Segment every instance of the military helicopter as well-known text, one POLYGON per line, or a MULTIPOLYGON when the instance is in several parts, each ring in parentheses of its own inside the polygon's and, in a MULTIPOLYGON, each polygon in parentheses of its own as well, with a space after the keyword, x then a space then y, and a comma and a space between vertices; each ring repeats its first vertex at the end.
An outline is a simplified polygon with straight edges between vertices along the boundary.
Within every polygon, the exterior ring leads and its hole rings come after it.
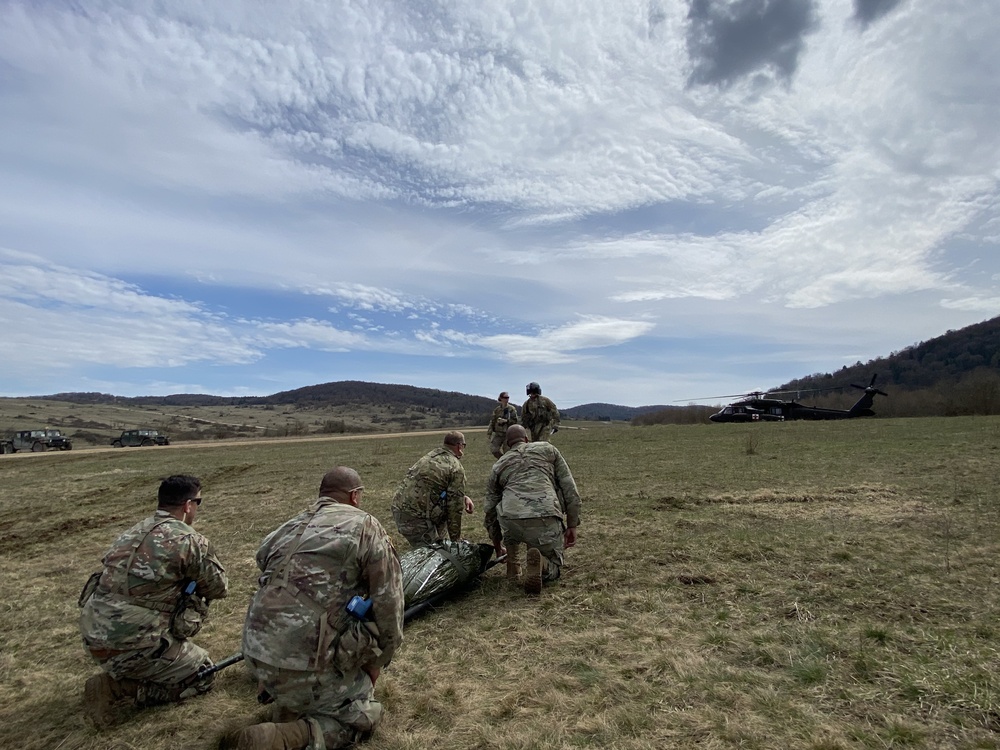
MULTIPOLYGON (((872 406, 876 395, 888 396, 885 392, 875 387, 877 373, 872 377, 868 386, 854 384, 850 386, 864 391, 863 395, 849 410, 823 408, 803 405, 794 400, 783 400, 775 396, 791 393, 799 394, 803 391, 782 391, 758 392, 718 397, 723 398, 742 396, 740 400, 726 406, 708 418, 713 422, 722 423, 734 422, 738 423, 797 420, 830 420, 874 416, 872 406)), ((813 389, 819 391, 832 389, 813 389)))

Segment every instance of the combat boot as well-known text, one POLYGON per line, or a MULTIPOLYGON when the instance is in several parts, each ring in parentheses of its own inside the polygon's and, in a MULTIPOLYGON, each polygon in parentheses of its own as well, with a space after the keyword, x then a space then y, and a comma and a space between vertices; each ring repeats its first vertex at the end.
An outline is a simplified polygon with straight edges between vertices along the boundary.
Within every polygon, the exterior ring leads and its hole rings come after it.
POLYGON ((520 552, 521 544, 508 544, 506 556, 506 576, 507 580, 512 582, 517 583, 521 575, 520 552))
POLYGON ((526 555, 526 570, 523 584, 525 592, 530 595, 537 595, 541 593, 542 589, 542 560, 540 552, 537 548, 529 548, 526 555))
POLYGON ((84 690, 83 708, 86 719, 97 729, 105 729, 114 724, 116 719, 114 704, 123 698, 136 698, 139 683, 133 680, 116 681, 104 671, 87 679, 84 690))
POLYGON ((236 750, 305 750, 310 744, 310 734, 309 725, 304 719, 292 722, 278 723, 264 723, 245 728, 237 736, 236 750))

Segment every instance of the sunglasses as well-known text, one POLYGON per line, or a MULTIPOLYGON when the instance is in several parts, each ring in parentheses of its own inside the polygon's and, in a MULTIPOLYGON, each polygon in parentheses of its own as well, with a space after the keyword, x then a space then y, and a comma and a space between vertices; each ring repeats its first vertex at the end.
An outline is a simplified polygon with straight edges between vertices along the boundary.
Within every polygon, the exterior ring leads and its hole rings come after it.
POLYGON ((188 498, 187 501, 188 501, 196 503, 199 507, 202 503, 203 498, 199 496, 199 497, 188 498))

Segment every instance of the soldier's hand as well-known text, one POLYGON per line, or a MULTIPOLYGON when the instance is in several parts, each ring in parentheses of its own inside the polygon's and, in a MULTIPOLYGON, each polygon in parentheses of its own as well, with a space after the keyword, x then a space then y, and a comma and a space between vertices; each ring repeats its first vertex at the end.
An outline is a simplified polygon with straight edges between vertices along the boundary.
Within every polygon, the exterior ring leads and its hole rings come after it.
POLYGON ((564 548, 568 549, 576 544, 577 538, 576 526, 571 528, 567 528, 564 534, 564 548))
POLYGON ((465 495, 464 500, 465 512, 470 515, 474 510, 474 504, 471 498, 465 495))

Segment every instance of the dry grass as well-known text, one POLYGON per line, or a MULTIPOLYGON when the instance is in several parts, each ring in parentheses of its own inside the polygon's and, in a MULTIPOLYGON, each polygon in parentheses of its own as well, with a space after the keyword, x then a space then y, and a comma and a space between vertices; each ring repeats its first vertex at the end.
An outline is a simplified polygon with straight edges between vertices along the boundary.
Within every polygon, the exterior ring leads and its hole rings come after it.
MULTIPOLYGON (((584 494, 584 525, 561 582, 533 601, 506 585, 498 568, 477 589, 410 624, 402 651, 378 683, 388 718, 368 746, 374 750, 584 748, 655 750, 661 748, 1000 748, 998 589, 1000 418, 958 418, 752 425, 615 427, 560 432, 555 440, 568 459, 584 494)), ((352 440, 7 456, 0 459, 0 548, 5 574, 0 585, 0 722, 7 747, 69 750, 209 748, 224 728, 258 716, 253 688, 240 665, 221 674, 214 692, 196 701, 139 712, 103 735, 85 726, 79 707, 83 680, 96 669, 85 656, 76 630, 76 594, 114 535, 150 511, 157 478, 180 470, 201 475, 205 485, 200 529, 214 541, 232 579, 231 597, 213 605, 213 619, 198 640, 220 659, 238 649, 242 617, 254 584, 253 554, 262 536, 308 503, 323 471, 338 462, 356 467, 366 483, 365 506, 386 522, 393 486, 415 458, 438 442, 436 435, 352 440)), ((470 432, 465 464, 477 502, 491 461, 482 432, 470 432)), ((485 541, 479 510, 466 527, 466 537, 485 541)))

